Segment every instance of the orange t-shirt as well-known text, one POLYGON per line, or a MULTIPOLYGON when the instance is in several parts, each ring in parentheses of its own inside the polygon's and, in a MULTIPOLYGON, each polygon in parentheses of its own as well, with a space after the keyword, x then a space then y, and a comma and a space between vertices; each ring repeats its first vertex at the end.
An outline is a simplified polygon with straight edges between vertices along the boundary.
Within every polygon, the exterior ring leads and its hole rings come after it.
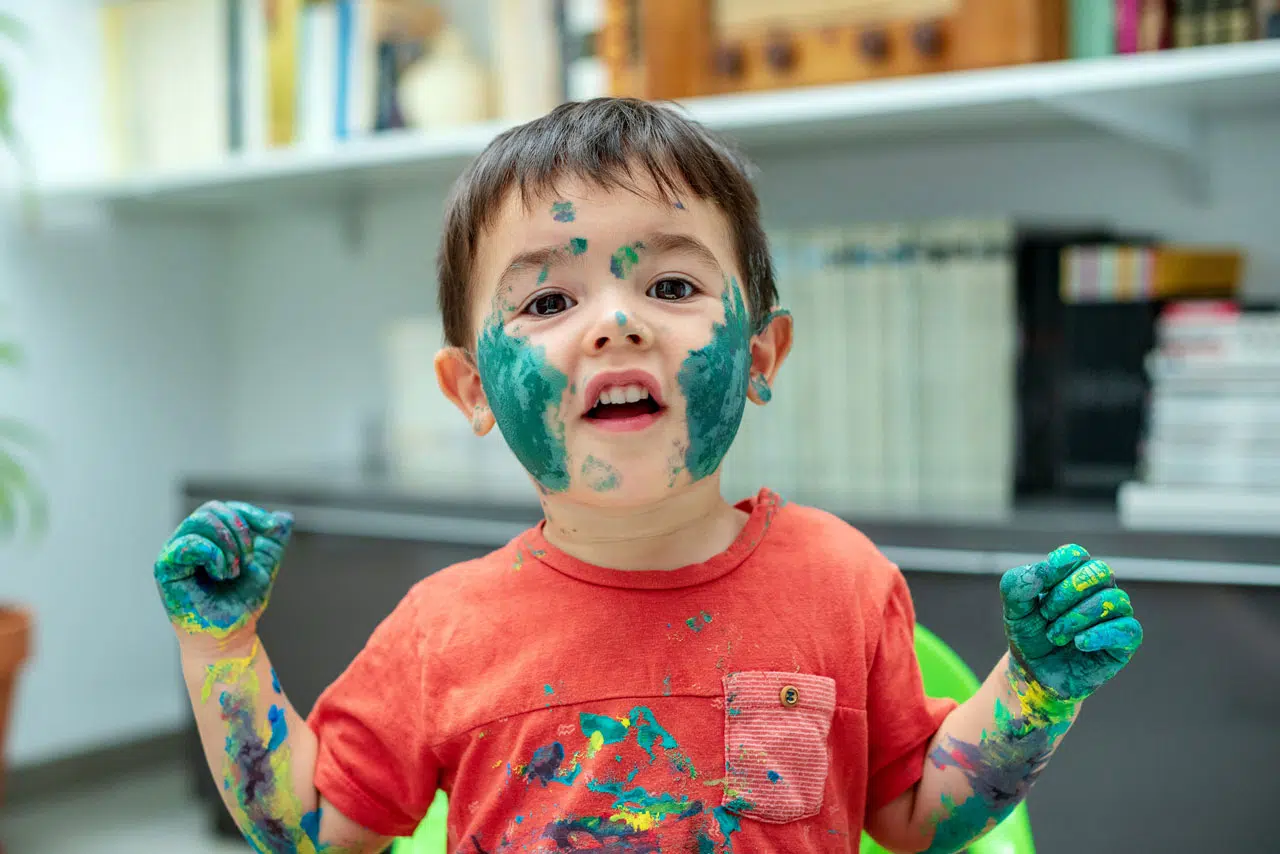
POLYGON ((597 850, 630 852, 856 850, 865 814, 903 794, 921 778, 927 745, 955 703, 925 698, 913 644, 914 610, 903 575, 860 532, 828 513, 786 502, 766 489, 738 506, 751 516, 733 545, 707 562, 669 571, 618 571, 585 564, 552 547, 537 526, 488 556, 441 570, 414 586, 349 667, 322 695, 308 720, 319 740, 316 788, 348 818, 384 836, 411 835, 440 787, 450 793, 449 850, 472 852, 597 850))

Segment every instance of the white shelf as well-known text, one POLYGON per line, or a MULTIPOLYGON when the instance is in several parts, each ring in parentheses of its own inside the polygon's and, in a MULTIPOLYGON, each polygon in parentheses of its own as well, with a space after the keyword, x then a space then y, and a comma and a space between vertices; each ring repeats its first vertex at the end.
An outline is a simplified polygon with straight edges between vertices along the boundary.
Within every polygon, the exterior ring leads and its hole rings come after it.
MULTIPOLYGON (((1187 179, 1188 191, 1202 198, 1207 192, 1201 131, 1205 118, 1234 112, 1255 113, 1280 110, 1280 40, 1258 42, 781 91, 692 99, 684 102, 693 116, 734 139, 750 153, 928 138, 935 140, 1001 131, 1086 126, 1145 144, 1167 155, 1187 179)), ((50 200, 102 202, 116 207, 214 212, 327 199, 348 201, 388 187, 402 187, 425 181, 449 182, 506 124, 488 124, 442 131, 383 134, 321 150, 276 150, 198 170, 48 188, 50 200)))

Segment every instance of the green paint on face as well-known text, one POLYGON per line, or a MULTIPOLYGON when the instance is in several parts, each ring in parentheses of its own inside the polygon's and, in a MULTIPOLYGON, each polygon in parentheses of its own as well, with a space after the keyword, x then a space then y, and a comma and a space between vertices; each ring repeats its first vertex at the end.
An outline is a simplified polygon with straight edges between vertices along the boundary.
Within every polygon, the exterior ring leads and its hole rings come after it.
POLYGON ((635 265, 639 263, 639 251, 644 248, 642 243, 637 243, 625 245, 617 250, 611 257, 610 269, 613 276, 621 280, 627 279, 635 265))
POLYGON ((539 274, 537 281, 537 285, 543 285, 547 280, 549 276, 549 267, 544 265, 539 274))
POLYGON ((711 340, 705 347, 691 352, 682 365, 677 380, 686 398, 689 441, 685 463, 693 480, 699 480, 715 472, 732 444, 742 418, 750 375, 750 323, 743 296, 736 279, 727 280, 722 298, 724 322, 713 324, 711 340))
POLYGON ((618 472, 609 463, 589 455, 584 462, 580 473, 585 476, 587 485, 595 491, 600 492, 610 491, 619 488, 621 479, 618 472))
POLYGON ((756 393, 762 402, 767 403, 771 401, 772 392, 767 379, 763 375, 757 374, 751 376, 751 387, 756 393))
POLYGON ((568 384, 568 377, 547 361, 544 347, 530 345, 527 339, 508 335, 499 317, 495 313, 482 332, 477 347, 478 366, 483 387, 501 433, 518 460, 542 487, 550 491, 561 492, 569 486, 570 478, 560 405, 568 384))
POLYGON ((627 317, 622 311, 618 311, 615 313, 615 317, 617 324, 621 327, 625 326, 627 322, 627 317))
POLYGON ((558 222, 566 223, 575 221, 576 213, 573 204, 567 201, 558 201, 553 204, 551 210, 554 220, 558 222))
POLYGON ((568 246, 572 255, 577 256, 584 254, 587 250, 587 238, 574 238, 569 241, 568 246))

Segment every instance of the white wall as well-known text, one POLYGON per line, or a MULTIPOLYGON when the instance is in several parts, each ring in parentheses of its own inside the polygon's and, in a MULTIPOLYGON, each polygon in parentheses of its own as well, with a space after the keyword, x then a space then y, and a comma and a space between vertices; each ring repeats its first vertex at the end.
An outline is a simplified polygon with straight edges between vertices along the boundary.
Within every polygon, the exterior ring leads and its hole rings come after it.
MULTIPOLYGON (((25 347, 28 363, 20 375, 0 377, 0 413, 26 419, 44 435, 47 451, 36 465, 51 501, 51 528, 40 544, 0 546, 0 601, 17 601, 35 610, 35 656, 20 682, 10 753, 18 765, 178 726, 189 715, 178 676, 176 649, 151 581, 151 563, 177 518, 179 477, 191 466, 210 467, 221 461, 226 380, 219 240, 204 228, 189 224, 125 225, 57 215, 34 234, 20 230, 8 215, 0 223, 0 303, 9 309, 0 321, 25 347)), ((91 175, 99 161, 93 4, 78 0, 28 0, 0 5, 23 16, 36 35, 32 58, 17 69, 19 122, 29 135, 43 177, 91 175)))

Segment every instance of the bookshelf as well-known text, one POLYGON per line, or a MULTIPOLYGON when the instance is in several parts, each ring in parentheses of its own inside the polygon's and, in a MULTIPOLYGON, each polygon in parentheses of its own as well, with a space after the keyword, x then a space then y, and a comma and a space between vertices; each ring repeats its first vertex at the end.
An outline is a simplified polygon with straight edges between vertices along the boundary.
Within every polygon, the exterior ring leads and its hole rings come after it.
MULTIPOLYGON (((683 102, 695 117, 736 140, 751 154, 838 146, 898 144, 915 139, 958 139, 982 134, 1081 128, 1112 134, 1167 156, 1191 199, 1204 203, 1210 191, 1201 135, 1202 122, 1218 116, 1280 108, 1280 39, 832 86, 695 99, 683 102)), ((404 187, 426 181, 449 182, 505 125, 499 122, 428 132, 393 132, 320 149, 282 149, 228 161, 200 170, 47 186, 50 202, 91 202, 134 211, 217 213, 325 200, 344 202, 387 187, 404 187)))

